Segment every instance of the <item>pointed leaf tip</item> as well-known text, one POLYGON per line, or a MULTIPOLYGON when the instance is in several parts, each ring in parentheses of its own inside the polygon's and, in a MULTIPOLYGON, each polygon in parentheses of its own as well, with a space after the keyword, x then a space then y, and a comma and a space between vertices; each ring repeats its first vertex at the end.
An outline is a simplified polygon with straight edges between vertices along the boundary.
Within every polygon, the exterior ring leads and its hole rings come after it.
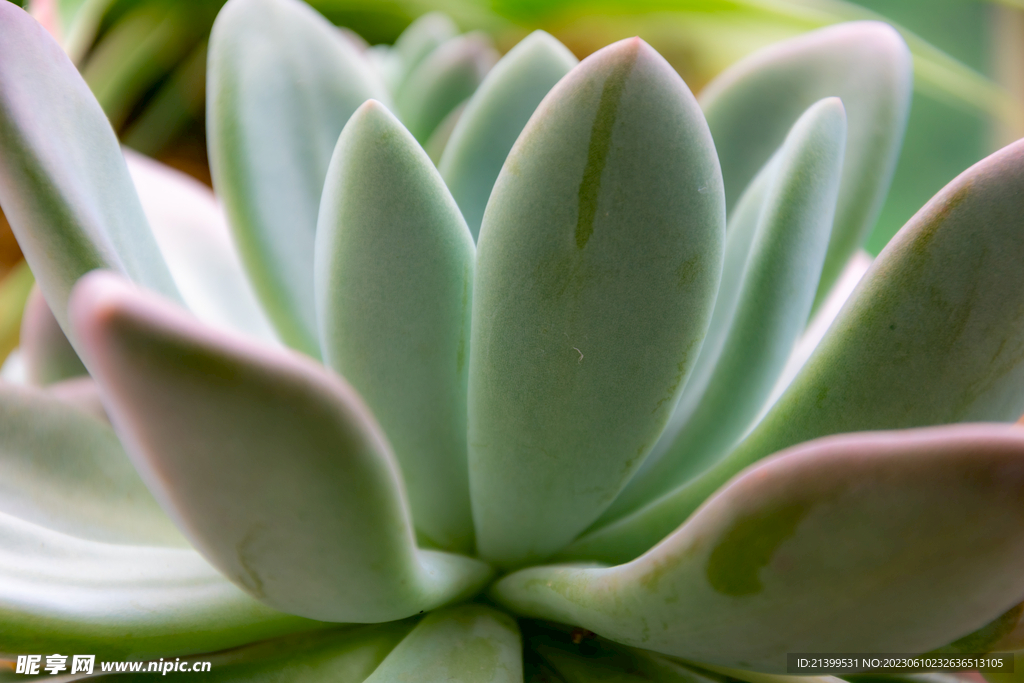
POLYGON ((186 536, 219 570, 252 595, 285 612, 330 621, 373 622, 403 618, 473 593, 490 577, 490 570, 475 559, 416 549, 402 482, 385 437, 358 395, 344 381, 300 354, 266 347, 206 327, 174 306, 137 290, 110 273, 94 273, 81 280, 72 296, 72 315, 118 431, 141 475, 186 536))
POLYGON ((473 307, 469 386, 470 480, 480 553, 506 565, 550 555, 595 519, 640 464, 665 423, 706 330, 721 270, 725 219, 721 177, 710 134, 694 98, 674 70, 642 40, 632 39, 613 44, 583 61, 547 95, 514 146, 498 178, 481 227, 473 307))
POLYGON ((899 33, 887 24, 870 20, 829 26, 762 49, 728 68, 705 88, 700 98, 721 159, 726 194, 730 209, 737 202, 745 187, 779 146, 795 120, 815 101, 838 95, 846 106, 849 124, 849 137, 834 225, 815 305, 823 299, 853 252, 858 248, 876 221, 891 182, 909 114, 913 78, 911 53, 899 33))
POLYGON ((576 57, 551 35, 539 30, 533 32, 506 54, 493 68, 470 99, 446 146, 438 167, 457 202, 475 239, 478 235, 485 207, 502 166, 510 150, 536 108, 552 87, 578 63, 576 57))
POLYGON ((315 280, 321 345, 326 363, 345 377, 363 397, 387 433, 403 473, 416 527, 436 547, 469 552, 473 545, 466 458, 466 379, 469 344, 469 319, 475 251, 469 231, 437 170, 414 138, 384 106, 371 99, 355 112, 340 136, 327 176, 317 230, 315 280))

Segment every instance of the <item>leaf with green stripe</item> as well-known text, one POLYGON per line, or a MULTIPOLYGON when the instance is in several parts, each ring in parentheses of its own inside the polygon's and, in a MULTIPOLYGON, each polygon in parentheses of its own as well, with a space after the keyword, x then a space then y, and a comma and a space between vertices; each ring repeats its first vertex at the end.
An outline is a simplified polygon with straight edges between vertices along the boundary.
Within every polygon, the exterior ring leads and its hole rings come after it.
POLYGON ((480 232, 473 309, 469 385, 470 482, 480 555, 506 566, 550 556, 599 516, 647 455, 665 425, 706 332, 721 272, 725 216, 720 171, 709 131, 692 95, 672 68, 642 40, 632 39, 611 45, 581 63, 549 93, 513 148, 496 183, 480 232))
POLYGON ((1024 274, 1024 231, 1019 218, 1024 208, 1024 141, 1017 141, 966 170, 923 207, 878 256, 806 364, 760 423, 727 457, 695 479, 631 515, 578 540, 565 556, 619 562, 634 558, 667 535, 720 486, 745 467, 778 450, 828 434, 879 429, 897 429, 969 421, 1016 421, 1024 410, 1024 274))
POLYGON ((1020 568, 1024 558, 1024 428, 1008 425, 976 424, 834 436, 799 445, 742 473, 702 506, 682 527, 636 560, 615 567, 551 566, 526 569, 501 579, 492 589, 492 597, 519 615, 575 624, 620 643, 706 664, 784 674, 788 652, 929 652, 1019 610, 1024 581, 1020 568), (949 596, 957 596, 957 610, 949 609, 949 596))
MULTIPOLYGON (((764 194, 751 202, 759 205, 756 219, 740 221, 729 229, 726 246, 726 270, 709 331, 692 376, 684 391, 672 420, 680 425, 674 433, 662 436, 660 459, 633 480, 614 505, 622 513, 669 491, 722 456, 737 441, 761 409, 806 324, 822 268, 832 226, 846 140, 846 118, 842 102, 831 97, 812 106, 795 123, 780 150, 769 163, 768 178, 755 180, 752 187, 767 182, 764 194)), ((748 215, 741 200, 739 217, 748 215)))

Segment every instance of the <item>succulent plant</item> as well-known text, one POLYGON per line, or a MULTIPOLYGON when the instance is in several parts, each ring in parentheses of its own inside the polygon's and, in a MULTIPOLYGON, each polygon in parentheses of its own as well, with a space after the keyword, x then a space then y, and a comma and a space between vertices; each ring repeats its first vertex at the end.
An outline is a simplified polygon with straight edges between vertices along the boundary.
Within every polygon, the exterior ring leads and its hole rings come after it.
POLYGON ((1011 424, 1024 410, 1024 141, 969 168, 921 210, 873 263, 818 342, 807 324, 829 318, 830 293, 878 213, 899 151, 911 89, 909 53, 885 24, 857 23, 829 28, 765 50, 734 66, 695 98, 671 67, 639 38, 615 43, 579 62, 546 33, 528 36, 491 70, 452 125, 436 168, 422 147, 444 116, 425 116, 439 73, 411 66, 416 92, 393 103, 380 72, 311 9, 293 0, 230 0, 216 21, 210 44, 208 121, 212 169, 238 254, 208 198, 203 221, 179 218, 181 187, 157 183, 145 160, 131 159, 135 186, 107 119, 59 47, 20 8, 0 2, 0 199, 56 321, 75 351, 51 343, 56 328, 33 324, 22 349, 39 378, 77 354, 92 377, 39 387, 0 385, 0 652, 94 652, 102 659, 209 658, 219 680, 462 681, 762 681, 785 670, 787 652, 976 652, 1019 648, 1024 580, 1024 432, 1011 424))

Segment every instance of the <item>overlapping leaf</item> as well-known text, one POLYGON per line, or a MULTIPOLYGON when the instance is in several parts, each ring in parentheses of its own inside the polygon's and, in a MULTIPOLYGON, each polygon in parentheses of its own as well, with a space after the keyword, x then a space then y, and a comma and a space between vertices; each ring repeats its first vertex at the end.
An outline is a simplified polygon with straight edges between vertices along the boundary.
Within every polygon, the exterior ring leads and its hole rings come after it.
POLYGON ((1024 409, 1024 325, 1024 227, 1019 220, 1024 204, 1024 141, 1019 141, 988 157, 963 173, 919 211, 878 257, 810 359, 761 422, 726 458, 696 479, 629 516, 577 541, 565 556, 619 562, 636 557, 675 529, 696 507, 738 471, 765 456, 795 444, 829 434, 878 429, 895 429, 968 421, 1017 421, 1024 409))
POLYGON ((841 101, 832 97, 813 106, 797 121, 779 152, 751 185, 750 197, 742 200, 731 224, 726 243, 725 271, 709 330, 693 373, 685 388, 668 429, 655 452, 659 460, 630 483, 615 505, 621 512, 668 491, 724 453, 741 436, 769 394, 809 316, 830 235, 843 160, 847 122, 841 101))
POLYGON ((697 354, 709 320, 721 270, 724 233, 724 200, 718 163, 707 127, 692 95, 670 66, 641 40, 620 41, 589 57, 549 93, 513 148, 498 179, 481 228, 474 293, 469 384, 470 481, 479 552, 486 558, 511 566, 552 554, 595 519, 638 467, 660 433, 697 354))
POLYGON ((271 349, 206 328, 184 312, 103 272, 85 277, 75 289, 74 324, 84 340, 87 360, 102 388, 115 425, 144 480, 193 544, 223 573, 262 601, 288 612, 331 621, 374 622, 403 618, 476 592, 491 574, 485 564, 462 556, 417 549, 399 472, 383 434, 357 395, 345 382, 299 354, 271 349))
POLYGON ((824 298, 850 256, 858 248, 878 217, 893 175, 908 116, 912 87, 911 55, 899 33, 881 22, 853 22, 822 29, 762 50, 727 69, 701 93, 701 100, 721 162, 728 205, 734 206, 746 186, 782 142, 793 123, 808 106, 825 97, 840 96, 846 108, 849 122, 849 138, 832 235, 822 274, 816 302, 824 298))
POLYGON ((99 541, 148 545, 188 545, 166 517, 140 479, 109 425, 40 390, 0 382, 0 511, 72 535, 99 541))
POLYGON ((547 33, 536 31, 519 43, 503 57, 491 71, 469 101, 445 148, 438 167, 460 208, 475 239, 478 235, 485 208, 495 181, 510 150, 532 114, 543 98, 557 82, 576 65, 577 60, 568 49, 547 33))
POLYGON ((466 381, 469 350, 470 312, 475 252, 473 241, 459 210, 434 166, 412 135, 379 102, 369 101, 354 114, 341 135, 327 177, 317 233, 315 274, 318 318, 324 362, 345 377, 366 402, 388 436, 401 468, 417 529, 435 546, 470 553, 473 546, 466 454, 466 381))
POLYGON ((248 597, 191 550, 116 545, 73 538, 0 513, 0 646, 6 655, 40 652, 94 653, 100 659, 172 657, 224 649, 293 632, 322 628, 326 625, 277 612, 248 597))
POLYGON ((414 67, 395 94, 396 111, 407 128, 421 143, 425 143, 437 127, 454 108, 472 95, 499 57, 486 35, 479 33, 470 33, 450 39, 438 47, 414 67))
POLYGON ((13 3, 0 4, 0 152, 0 203, 38 282, 58 321, 67 330, 66 301, 76 279, 94 268, 106 268, 126 275, 135 282, 171 297, 177 297, 175 286, 148 226, 111 126, 74 66, 41 25, 13 3))
POLYGON ((315 317, 312 273, 316 220, 327 167, 340 131, 353 111, 368 98, 387 100, 385 89, 357 51, 325 19, 299 0, 231 0, 219 14, 210 39, 207 118, 211 165, 216 191, 223 201, 245 265, 266 312, 287 344, 315 357, 319 355, 315 317))
POLYGON ((1024 509, 1018 504, 1024 492, 1024 428, 999 425, 958 425, 916 430, 842 435, 804 444, 748 470, 715 495, 684 526, 635 561, 612 568, 539 567, 523 570, 501 580, 491 592, 498 601, 522 615, 576 624, 621 643, 697 661, 742 669, 783 672, 788 652, 928 652, 976 630, 1014 608, 1024 594, 1024 509), (948 596, 957 596, 957 610, 950 609, 948 596))
POLYGON ((522 648, 518 626, 513 618, 506 614, 485 606, 469 604, 435 612, 425 617, 416 627, 388 656, 365 683, 391 683, 397 681, 415 681, 425 683, 519 683, 523 680, 522 665, 522 648))

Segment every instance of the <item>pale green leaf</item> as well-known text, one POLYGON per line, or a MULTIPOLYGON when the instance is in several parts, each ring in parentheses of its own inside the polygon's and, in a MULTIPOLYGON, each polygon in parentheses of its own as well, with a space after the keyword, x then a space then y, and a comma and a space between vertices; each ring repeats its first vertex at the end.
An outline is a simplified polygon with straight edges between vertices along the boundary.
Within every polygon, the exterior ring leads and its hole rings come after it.
POLYGON ((475 239, 479 233, 480 224, 495 181, 510 150, 532 114, 547 92, 579 62, 568 49, 547 33, 535 31, 509 51, 494 67, 469 101, 463 115, 453 131, 440 162, 439 169, 457 202, 475 239))
POLYGON ((744 472, 712 498, 681 528, 635 561, 610 568, 534 567, 504 578, 492 589, 495 599, 521 615, 575 624, 615 641, 695 661, 740 669, 784 673, 787 652, 927 652, 980 628, 1016 605, 1024 591, 1024 507, 1024 428, 989 424, 841 435, 803 444, 744 472), (956 596, 956 609, 950 609, 950 596, 956 596))
POLYGON ((319 355, 315 318, 312 271, 316 220, 327 167, 340 131, 353 111, 368 98, 387 100, 386 91, 360 53, 325 19, 299 0, 232 0, 223 7, 211 32, 208 74, 207 133, 215 188, 224 205, 248 274, 269 317, 286 343, 314 357, 319 355))
POLYGON ((466 390, 474 252, 473 241, 455 203, 426 153, 398 120, 379 103, 371 100, 359 108, 343 130, 328 172, 317 231, 315 274, 317 309, 324 360, 358 391, 385 431, 400 464, 417 530, 437 547, 470 553, 473 546, 466 454, 466 390))
POLYGON ((178 296, 173 282, 148 226, 114 134, 102 110, 63 51, 34 19, 10 2, 0 3, 0 203, 43 293, 61 326, 67 329, 66 300, 76 279, 94 268, 106 268, 126 275, 137 283, 172 297, 178 296))
POLYGON ((185 303, 200 319, 216 327, 242 332, 272 344, 280 344, 245 274, 222 210, 211 189, 184 173, 126 149, 125 156, 132 178, 157 242, 185 303))
POLYGON ((102 271, 85 277, 75 289, 74 320, 112 419, 144 481, 197 549, 225 574, 252 595, 283 611, 328 621, 373 622, 403 618, 474 593, 491 576, 488 566, 467 557, 417 549, 398 467, 383 434, 357 394, 342 379, 302 355, 261 345, 205 327, 191 315, 102 271))
POLYGON ((118 545, 78 539, 0 513, 0 621, 3 625, 2 653, 8 655, 46 652, 89 653, 106 660, 165 658, 224 649, 293 632, 322 628, 326 625, 277 612, 257 602, 229 582, 192 550, 118 545))
POLYGON ((589 57, 554 88, 520 136, 498 178, 480 233, 473 309, 469 385, 470 478, 479 553, 506 566, 550 556, 602 513, 647 454, 666 423, 705 334, 721 272, 725 216, 720 171, 708 129, 692 95, 672 68, 642 40, 619 42, 589 57))
MULTIPOLYGON (((726 268, 709 331, 694 372, 686 386, 669 428, 653 454, 660 459, 636 477, 614 506, 623 512, 674 488, 721 456, 738 440, 762 407, 808 320, 829 239, 842 168, 847 124, 842 103, 833 97, 812 106, 794 125, 782 147, 769 165, 768 178, 751 183, 752 188, 767 183, 759 203, 756 219, 729 226, 726 248, 726 268)), ((750 212, 744 210, 745 198, 736 214, 742 219, 750 212)))
POLYGON ((398 63, 399 74, 395 86, 401 86, 413 70, 439 46, 458 35, 458 28, 449 16, 440 12, 430 12, 419 17, 408 26, 395 41, 393 51, 398 63))
POLYGON ((829 434, 877 429, 896 429, 968 421, 1016 421, 1024 411, 1024 264, 1024 240, 1020 217, 1024 210, 1024 141, 1019 141, 988 157, 961 174, 919 211, 876 259, 802 370, 754 430, 724 459, 697 478, 637 512, 578 541, 566 556, 621 562, 637 556, 672 531, 717 488, 743 468, 765 456, 795 444, 829 434))
POLYGON ((395 103, 396 111, 403 123, 420 143, 425 143, 436 128, 453 109, 472 95, 498 58, 489 38, 481 33, 470 33, 450 39, 432 52, 415 67, 395 93, 395 103))
POLYGON ((0 511, 73 536, 114 543, 188 546, 145 487, 108 424, 39 389, 0 382, 0 511))
POLYGON ((878 217, 893 175, 908 116, 912 89, 911 56, 901 36, 890 26, 877 22, 855 22, 821 29, 760 50, 726 70, 702 91, 701 100, 721 161, 728 205, 734 206, 746 186, 781 143, 795 120, 813 103, 825 97, 840 96, 847 111, 849 136, 832 235, 818 290, 816 306, 826 294, 853 252, 860 246, 878 217))
POLYGON ((521 683, 523 679, 522 664, 522 648, 519 630, 515 620, 506 614, 482 605, 468 604, 435 612, 425 617, 412 631, 384 660, 378 669, 367 679, 365 683, 394 683, 400 681, 415 681, 419 683, 521 683))

